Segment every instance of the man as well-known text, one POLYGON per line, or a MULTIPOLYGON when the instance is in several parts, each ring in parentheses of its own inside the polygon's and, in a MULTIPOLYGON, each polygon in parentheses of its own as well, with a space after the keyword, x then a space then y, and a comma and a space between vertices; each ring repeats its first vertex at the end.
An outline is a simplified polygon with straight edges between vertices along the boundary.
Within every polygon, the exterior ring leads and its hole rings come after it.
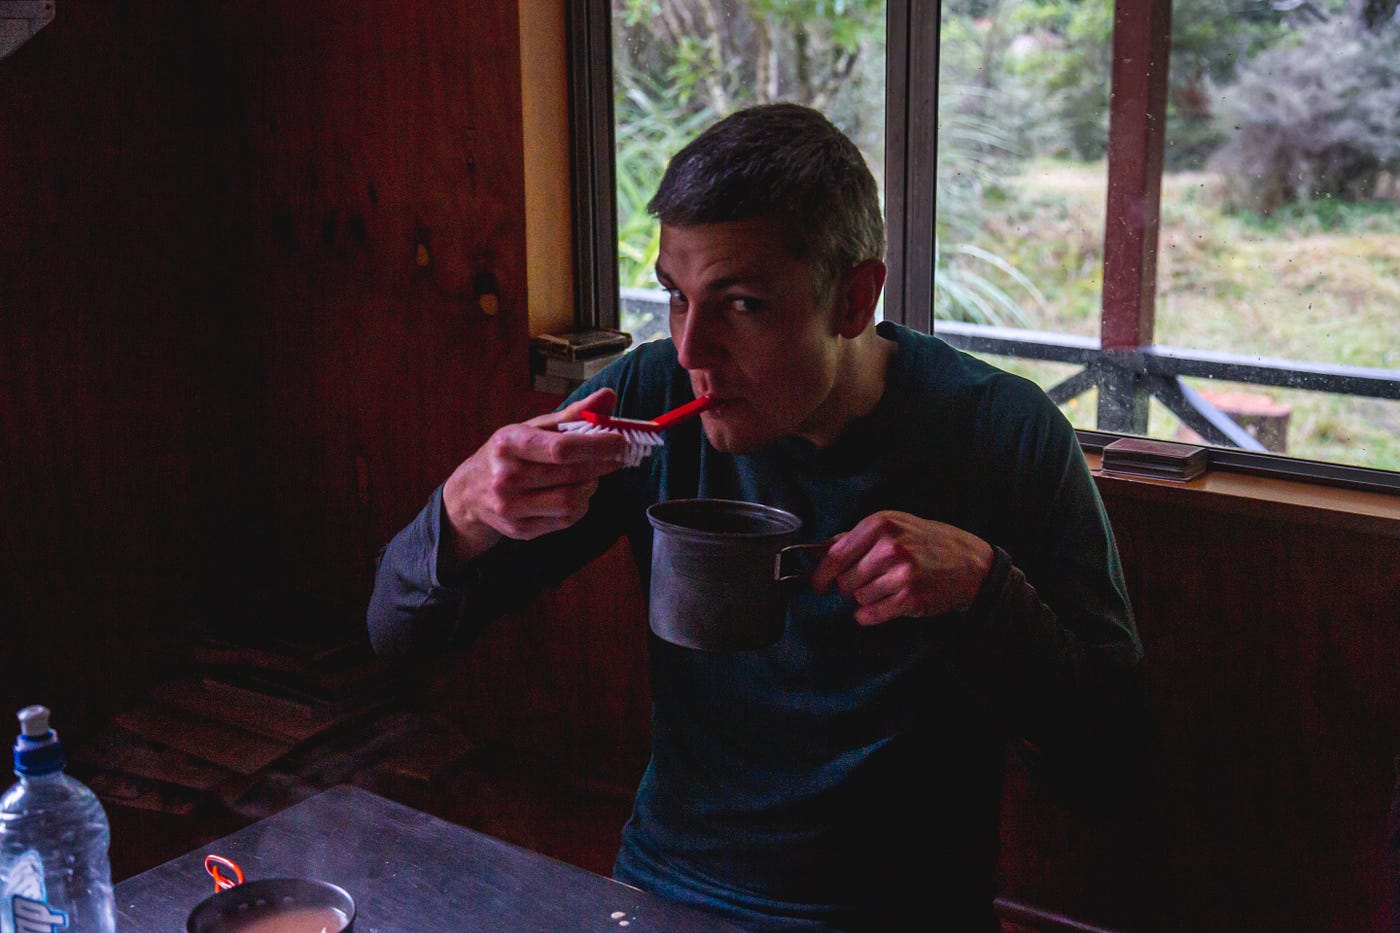
POLYGON ((614 871, 619 879, 762 930, 997 929, 992 909, 1002 767, 1008 741, 1033 750, 1050 775, 1082 797, 1125 790, 1121 753, 1132 746, 1139 646, 1108 521, 1071 428, 1041 390, 925 336, 873 319, 884 278, 884 231, 875 184, 857 148, 820 114, 781 103, 738 112, 710 128, 673 159, 649 208, 662 222, 657 278, 670 295, 671 340, 642 345, 581 388, 562 411, 503 428, 460 466, 383 555, 368 617, 374 643, 384 653, 409 653, 463 634, 520 595, 576 570, 626 533, 645 578, 652 538, 643 509, 657 500, 702 497, 740 499, 785 508, 801 517, 803 541, 834 540, 805 589, 794 594, 781 641, 757 652, 705 653, 650 639, 654 745, 614 871), (703 393, 717 400, 700 418, 668 431, 665 446, 639 467, 619 469, 620 438, 555 431, 586 408, 648 419, 703 393))

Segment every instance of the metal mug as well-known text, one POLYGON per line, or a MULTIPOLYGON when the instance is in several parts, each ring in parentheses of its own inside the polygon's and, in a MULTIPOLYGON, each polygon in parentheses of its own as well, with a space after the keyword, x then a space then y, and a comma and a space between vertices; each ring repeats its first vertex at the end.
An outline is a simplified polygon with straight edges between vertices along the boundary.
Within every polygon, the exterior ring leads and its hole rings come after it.
POLYGON ((786 619, 787 583, 806 574, 788 568, 788 559, 799 552, 825 550, 829 544, 792 544, 802 522, 792 513, 766 505, 725 499, 678 499, 657 503, 646 509, 653 533, 648 619, 651 630, 662 639, 684 647, 708 651, 753 650, 771 645, 781 637, 786 619))
POLYGON ((234 863, 220 856, 210 854, 205 861, 205 869, 215 880, 217 892, 201 901, 189 914, 186 926, 187 933, 223 933, 257 927, 258 922, 266 923, 265 929, 275 929, 271 922, 280 914, 295 911, 318 911, 337 916, 339 924, 331 933, 352 933, 355 915, 354 901, 343 888, 327 882, 297 878, 271 878, 245 882, 242 870, 234 863), (231 869, 233 878, 218 871, 220 867, 231 869))

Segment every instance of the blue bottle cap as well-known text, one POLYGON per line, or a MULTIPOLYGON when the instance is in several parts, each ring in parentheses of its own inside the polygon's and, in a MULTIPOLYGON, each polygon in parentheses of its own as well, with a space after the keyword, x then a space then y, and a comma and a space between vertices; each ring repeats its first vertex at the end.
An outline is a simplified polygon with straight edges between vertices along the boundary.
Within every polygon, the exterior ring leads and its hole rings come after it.
POLYGON ((61 770, 65 764, 64 752, 55 731, 49 727, 50 710, 42 706, 29 706, 19 711, 18 716, 21 730, 14 746, 14 772, 19 775, 42 775, 61 770))

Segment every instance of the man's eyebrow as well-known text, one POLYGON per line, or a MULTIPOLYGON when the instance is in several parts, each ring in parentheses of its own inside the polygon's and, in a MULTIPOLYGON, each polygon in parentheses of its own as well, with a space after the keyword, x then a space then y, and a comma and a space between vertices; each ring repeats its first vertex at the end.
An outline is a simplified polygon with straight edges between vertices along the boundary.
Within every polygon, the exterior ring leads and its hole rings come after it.
MULTIPOLYGON (((722 291, 737 285, 742 286, 748 284, 753 277, 745 274, 736 274, 722 277, 712 281, 703 283, 704 290, 715 292, 722 291)), ((654 272, 657 279, 662 285, 668 285, 672 283, 672 279, 658 262, 654 267, 654 272)))

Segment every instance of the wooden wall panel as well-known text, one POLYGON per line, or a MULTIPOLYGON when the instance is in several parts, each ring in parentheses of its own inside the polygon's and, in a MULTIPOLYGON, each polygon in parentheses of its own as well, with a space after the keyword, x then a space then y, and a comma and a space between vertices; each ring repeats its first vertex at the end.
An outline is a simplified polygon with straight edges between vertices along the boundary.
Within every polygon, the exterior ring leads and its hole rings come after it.
POLYGON ((92 724, 156 676, 199 631, 231 626, 286 635, 361 632, 374 555, 460 459, 495 428, 538 403, 528 391, 519 32, 515 0, 381 4, 270 0, 209 4, 70 0, 42 33, 0 66, 0 277, 0 623, 0 700, 6 708, 41 699, 63 708, 59 722, 92 724), (500 312, 487 318, 477 302, 481 274, 495 277, 500 312), (57 676, 39 670, 40 659, 69 665, 57 676))
POLYGON ((1144 641, 1149 702, 1156 734, 1154 769, 1141 793, 1141 825, 1125 837, 1093 832, 1076 823, 1013 769, 1005 807, 1004 888, 1021 899, 1136 930, 1241 930, 1385 931, 1384 823, 1395 778, 1391 761, 1400 750, 1400 679, 1394 675, 1400 652, 1400 538, 1221 512, 1109 494, 1110 507, 1144 641))
POLYGON ((210 29, 202 6, 170 1, 136 4, 81 1, 61 4, 55 22, 0 65, 0 479, 0 714, 7 720, 19 703, 51 702, 60 728, 79 733, 161 660, 174 632, 187 625, 205 581, 204 503, 223 455, 218 394, 207 375, 230 272, 226 257, 206 233, 216 213, 222 176, 220 129, 208 106, 210 29))
POLYGON ((245 328, 253 342, 246 456, 254 479, 239 536, 264 549, 251 569, 256 580, 270 569, 277 591, 297 591, 348 618, 363 610, 374 552, 420 507, 430 489, 493 429, 520 412, 527 386, 523 189, 517 20, 514 2, 413 4, 267 3, 230 4, 225 15, 231 102, 242 144, 229 212, 233 228, 249 242, 245 328), (498 282, 500 313, 493 319, 480 309, 475 281, 485 274, 498 282))

